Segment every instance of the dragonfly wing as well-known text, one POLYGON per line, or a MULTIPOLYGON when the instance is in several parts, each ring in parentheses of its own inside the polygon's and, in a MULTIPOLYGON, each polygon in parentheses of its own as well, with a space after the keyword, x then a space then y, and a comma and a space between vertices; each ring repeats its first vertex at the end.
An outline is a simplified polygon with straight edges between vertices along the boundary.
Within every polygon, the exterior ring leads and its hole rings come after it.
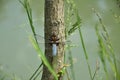
POLYGON ((57 52, 57 48, 56 44, 52 44, 52 55, 55 56, 56 56, 57 52))
POLYGON ((35 34, 37 35, 35 36, 37 39, 38 43, 42 44, 46 42, 45 41, 43 36, 35 34))

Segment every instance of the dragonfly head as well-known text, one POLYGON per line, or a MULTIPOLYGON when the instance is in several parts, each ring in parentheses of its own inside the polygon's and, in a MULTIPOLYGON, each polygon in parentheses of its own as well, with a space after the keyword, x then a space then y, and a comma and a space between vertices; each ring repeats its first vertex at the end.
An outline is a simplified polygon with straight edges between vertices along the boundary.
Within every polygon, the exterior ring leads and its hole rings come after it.
POLYGON ((59 39, 56 33, 57 32, 52 32, 52 35, 51 35, 49 40, 54 42, 59 41, 59 39))
POLYGON ((55 44, 58 46, 59 44, 59 39, 55 32, 53 32, 52 35, 51 34, 49 41, 50 39, 50 45, 55 44))

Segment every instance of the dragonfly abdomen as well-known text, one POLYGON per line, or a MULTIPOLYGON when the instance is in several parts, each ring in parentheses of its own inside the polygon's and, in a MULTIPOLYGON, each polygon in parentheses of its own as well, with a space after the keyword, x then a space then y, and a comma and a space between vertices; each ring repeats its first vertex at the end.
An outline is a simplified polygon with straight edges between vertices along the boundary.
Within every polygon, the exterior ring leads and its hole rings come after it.
POLYGON ((57 45, 56 44, 52 44, 52 55, 55 56, 57 55, 57 45))

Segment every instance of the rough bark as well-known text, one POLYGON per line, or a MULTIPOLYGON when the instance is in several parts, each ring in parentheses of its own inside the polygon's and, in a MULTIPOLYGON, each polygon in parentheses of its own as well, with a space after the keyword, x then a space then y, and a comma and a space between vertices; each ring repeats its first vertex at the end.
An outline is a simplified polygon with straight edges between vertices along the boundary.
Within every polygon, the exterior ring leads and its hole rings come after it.
MULTIPOLYGON (((45 44, 45 53, 46 57, 56 73, 60 73, 58 72, 63 68, 64 56, 64 44, 61 43, 65 41, 65 34, 64 19, 64 0, 45 0, 45 26, 44 30, 45 34, 44 32, 45 38, 45 42, 48 43, 49 41, 50 35, 52 35, 52 32, 56 32, 57 36, 60 38, 59 42, 60 42, 57 49, 57 55, 53 57, 52 54, 52 46, 48 44, 45 44)), ((46 66, 44 64, 43 69, 42 79, 40 80, 54 80, 54 76, 50 73, 46 66)), ((62 76, 60 75, 58 80, 62 80, 62 76)))

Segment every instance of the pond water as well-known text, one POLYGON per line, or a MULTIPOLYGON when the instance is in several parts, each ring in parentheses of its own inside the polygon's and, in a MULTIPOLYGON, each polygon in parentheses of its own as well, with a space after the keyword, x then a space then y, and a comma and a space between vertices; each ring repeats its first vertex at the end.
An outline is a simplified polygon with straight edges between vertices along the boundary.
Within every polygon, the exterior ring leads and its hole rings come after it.
MULTIPOLYGON (((0 0, 0 78, 4 73, 8 77, 14 76, 14 75, 21 80, 28 80, 31 75, 36 69, 39 65, 41 62, 36 52, 32 46, 29 40, 29 36, 32 35, 32 34, 27 17, 27 15, 23 7, 19 2, 18 0, 0 0)), ((98 49, 97 36, 96 37, 94 26, 95 28, 96 23, 98 23, 98 19, 95 14, 92 10, 92 8, 95 8, 100 14, 102 18, 104 23, 106 26, 110 36, 116 55, 119 55, 120 49, 119 41, 120 37, 120 13, 120 9, 116 3, 118 3, 114 0, 83 0, 76 0, 76 4, 79 10, 79 13, 82 19, 82 26, 81 28, 85 43, 89 58, 89 61, 91 65, 93 71, 94 73, 94 68, 97 60, 99 60, 98 54, 97 53, 98 49)), ((76 80, 82 79, 83 80, 90 80, 87 66, 83 52, 82 46, 80 44, 79 46, 72 49, 72 54, 76 60, 74 64, 74 68, 76 77, 76 80)), ((44 19, 43 15, 44 9, 44 0, 30 0, 31 5, 33 12, 33 17, 36 28, 38 34, 42 35, 44 34, 43 29, 44 23, 43 19, 44 19)), ((76 42, 77 43, 79 43, 79 36, 77 30, 73 36, 72 35, 72 40, 76 42)), ((104 76, 104 72, 100 72, 101 75, 98 77, 104 76)), ((120 57, 118 56, 117 56, 118 60, 120 57)), ((5 80, 9 80, 9 77, 8 79, 5 80)))

